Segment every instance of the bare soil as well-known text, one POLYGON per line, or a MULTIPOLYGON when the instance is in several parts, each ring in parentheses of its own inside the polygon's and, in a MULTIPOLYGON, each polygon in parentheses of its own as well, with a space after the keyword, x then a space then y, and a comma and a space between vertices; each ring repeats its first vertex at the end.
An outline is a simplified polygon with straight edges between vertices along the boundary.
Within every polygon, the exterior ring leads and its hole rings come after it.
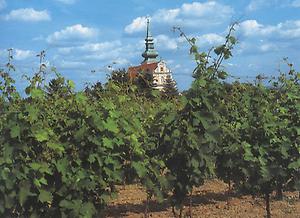
MULTIPOLYGON (((225 217, 236 218, 234 217, 250 218, 265 217, 265 204, 263 198, 255 198, 246 195, 240 196, 236 194, 228 194, 228 185, 218 180, 209 180, 201 187, 194 190, 192 201, 192 218, 221 218, 225 217)), ((118 186, 119 194, 118 199, 115 200, 110 204, 105 212, 105 217, 116 217, 137 218, 144 217, 146 194, 142 187, 137 185, 118 186)), ((271 201, 271 213, 273 218, 300 218, 300 202, 297 192, 284 192, 284 200, 280 201, 275 200, 273 195, 271 201)), ((170 204, 166 202, 159 204, 154 200, 150 200, 148 217, 174 217, 170 204)), ((189 209, 189 202, 185 206, 184 213, 186 216, 190 214, 189 209)))

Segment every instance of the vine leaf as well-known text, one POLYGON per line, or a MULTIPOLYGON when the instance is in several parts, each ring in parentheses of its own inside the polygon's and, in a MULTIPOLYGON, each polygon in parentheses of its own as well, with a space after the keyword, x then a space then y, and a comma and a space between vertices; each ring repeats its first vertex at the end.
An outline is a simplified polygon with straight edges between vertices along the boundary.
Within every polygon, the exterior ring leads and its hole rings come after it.
POLYGON ((49 192, 44 190, 40 190, 40 193, 38 197, 38 200, 43 203, 47 203, 45 202, 51 203, 53 198, 52 194, 49 192))
POLYGON ((19 138, 20 140, 20 132, 21 134, 20 126, 17 124, 15 125, 11 128, 10 133, 11 138, 19 138))
POLYGON ((40 129, 36 131, 34 135, 36 138, 38 142, 40 142, 47 141, 49 138, 48 132, 47 131, 43 129, 40 129))
POLYGON ((137 162, 132 162, 132 166, 135 170, 139 177, 142 178, 147 174, 147 170, 144 165, 141 164, 143 163, 137 162))
POLYGON ((30 183, 26 181, 23 181, 19 183, 19 190, 20 188, 19 195, 19 201, 22 206, 23 206, 25 202, 29 196, 33 196, 33 193, 30 192, 30 183))
POLYGON ((44 94, 44 92, 40 89, 35 89, 37 88, 33 89, 32 89, 30 93, 31 93, 31 97, 34 99, 42 98, 44 94))
POLYGON ((86 218, 92 218, 95 213, 96 215, 96 211, 97 212, 93 203, 89 202, 84 204, 83 205, 81 209, 82 212, 80 213, 86 218))
POLYGON ((104 123, 104 127, 109 131, 114 133, 118 133, 119 131, 117 124, 114 120, 109 118, 106 123, 105 121, 104 123))
POLYGON ((59 152, 63 152, 65 150, 62 144, 59 143, 49 142, 47 143, 47 147, 49 147, 51 149, 55 150, 59 152))

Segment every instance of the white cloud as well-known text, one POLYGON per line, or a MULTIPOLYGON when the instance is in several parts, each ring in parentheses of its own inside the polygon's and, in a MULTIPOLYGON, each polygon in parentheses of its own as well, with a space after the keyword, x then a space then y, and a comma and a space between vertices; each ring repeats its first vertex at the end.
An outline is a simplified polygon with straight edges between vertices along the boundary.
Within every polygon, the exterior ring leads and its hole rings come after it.
POLYGON ((40 35, 38 36, 37 36, 31 39, 34 41, 44 41, 45 40, 44 36, 40 35))
POLYGON ((38 11, 32 8, 22 8, 20 9, 12 10, 9 14, 5 15, 4 18, 6 20, 15 20, 31 22, 46 21, 50 21, 51 19, 50 15, 47 10, 38 11))
MULTIPOLYGON (((27 59, 33 57, 35 57, 35 52, 31 50, 14 49, 13 50, 13 59, 18 61, 27 59)), ((7 59, 8 57, 8 53, 7 49, 3 49, 1 50, 0 51, 0 57, 7 59)))
POLYGON ((201 37, 197 37, 197 40, 198 44, 203 46, 208 45, 217 45, 225 42, 224 37, 223 37, 220 35, 213 33, 208 33, 210 34, 206 34, 199 36, 201 37))
POLYGON ((15 49, 13 54, 14 54, 14 59, 19 60, 24 60, 35 56, 35 53, 33 51, 29 50, 27 50, 15 49))
POLYGON ((88 60, 94 60, 115 62, 115 61, 124 59, 125 54, 126 54, 126 58, 131 58, 136 56, 137 54, 133 51, 135 50, 131 46, 121 45, 119 41, 113 41, 115 42, 110 42, 98 43, 94 45, 86 45, 82 47, 79 47, 78 50, 86 53, 83 55, 83 59, 88 60))
POLYGON ((267 43, 262 45, 261 45, 259 49, 261 50, 259 51, 266 52, 277 50, 277 46, 275 44, 271 43, 267 43))
POLYGON ((279 34, 280 34, 281 37, 288 39, 295 39, 300 38, 300 20, 290 20, 292 21, 287 21, 283 23, 280 23, 276 26, 279 34))
MULTIPOLYGON (((162 34, 161 35, 155 36, 155 44, 157 45, 157 49, 160 50, 175 50, 179 48, 179 44, 182 43, 186 43, 186 40, 182 37, 176 38, 172 38, 166 35, 162 34)), ((202 47, 203 46, 220 45, 218 44, 224 43, 224 37, 218 34, 212 33, 208 33, 210 34, 205 34, 198 37, 196 37, 197 41, 197 45, 202 47)), ((187 37, 191 38, 190 36, 187 37)))
POLYGON ((294 0, 291 4, 292 7, 296 7, 296 8, 300 7, 300 0, 294 0))
POLYGON ((275 32, 277 28, 274 26, 266 26, 257 22, 256 20, 247 20, 243 22, 242 22, 238 28, 236 28, 244 34, 244 35, 249 36, 267 35, 271 34, 275 32))
POLYGON ((248 5, 246 9, 248 11, 254 11, 259 9, 265 5, 266 3, 266 1, 262 0, 252 0, 248 5))
POLYGON ((266 25, 262 24, 255 20, 247 20, 242 22, 238 28, 237 27, 237 32, 244 36, 244 37, 239 44, 237 50, 238 54, 244 53, 250 54, 265 53, 277 51, 287 51, 291 49, 296 50, 300 42, 300 20, 292 20, 283 22, 273 25, 266 25))
POLYGON ((6 6, 7 5, 5 0, 0 0, 0 10, 4 9, 6 6))
POLYGON ((78 61, 69 61, 63 60, 60 62, 58 67, 66 69, 82 68, 83 68, 87 65, 86 63, 78 61))
MULTIPOLYGON (((166 25, 188 27, 211 26, 220 24, 225 22, 232 16, 234 12, 233 8, 227 5, 224 5, 215 1, 208 1, 203 3, 199 2, 187 3, 182 4, 180 8, 166 9, 161 9, 157 11, 150 17, 152 23, 155 23, 155 25, 166 25)), ((145 30, 146 26, 146 21, 145 17, 137 17, 130 24, 125 27, 125 32, 129 34, 145 30)))
POLYGON ((171 59, 167 60, 164 61, 169 65, 174 64, 175 60, 171 59))
POLYGON ((138 17, 134 19, 131 24, 127 25, 125 28, 125 32, 130 34, 131 33, 138 32, 146 29, 146 17, 138 17))
POLYGON ((237 31, 239 31, 244 35, 248 37, 257 37, 259 36, 277 38, 292 39, 299 38, 300 36, 300 20, 294 20, 288 21, 281 23, 276 24, 278 25, 264 25, 259 23, 255 20, 247 20, 243 22, 242 22, 238 28, 237 27, 237 31))
POLYGON ((161 34, 161 35, 156 36, 155 39, 155 40, 157 44, 158 49, 161 50, 174 50, 178 48, 178 40, 174 38, 171 38, 166 35, 161 34))
POLYGON ((6 61, 8 54, 7 50, 3 49, 0 49, 0 55, 1 61, 5 61, 4 60, 6 61))
POLYGON ((205 3, 195 2, 194 2, 190 4, 186 3, 182 5, 181 10, 182 10, 182 14, 188 16, 203 17, 210 16, 213 14, 220 17, 230 17, 234 11, 233 10, 230 6, 223 5, 215 1, 209 1, 205 3))
POLYGON ((238 64, 234 63, 226 63, 227 65, 231 67, 238 66, 238 64))
POLYGON ((124 65, 129 63, 128 59, 133 58, 138 56, 139 54, 135 45, 129 45, 131 44, 124 45, 118 40, 114 40, 116 41, 111 41, 95 43, 86 43, 82 45, 68 47, 58 48, 58 56, 63 57, 67 56, 69 58, 73 61, 77 61, 94 62, 94 61, 101 62, 115 62, 119 65, 124 65))
POLYGON ((281 43, 277 43, 272 41, 268 41, 260 40, 260 42, 256 41, 244 41, 238 44, 236 51, 238 55, 249 55, 257 54, 268 53, 276 51, 277 52, 280 48, 283 49, 284 47, 281 43))
POLYGON ((54 0, 61 3, 70 5, 75 3, 77 1, 75 0, 54 0))
POLYGON ((175 70, 180 69, 182 68, 181 64, 177 64, 171 68, 173 69, 171 70, 175 70))
POLYGON ((153 22, 157 22, 165 23, 169 24, 175 21, 175 20, 179 20, 178 16, 180 15, 181 10, 178 8, 174 9, 161 9, 156 12, 153 16, 153 18, 152 16, 153 22))
POLYGON ((119 48, 117 47, 121 46, 121 42, 118 40, 114 41, 98 43, 89 43, 79 47, 79 49, 83 51, 96 52, 104 52, 110 50, 108 49, 119 48))
POLYGON ((128 59, 124 58, 117 58, 113 61, 118 65, 126 65, 130 63, 130 61, 128 59))
POLYGON ((98 32, 98 30, 93 28, 87 27, 84 26, 80 24, 75 24, 77 25, 69 26, 59 31, 55 32, 47 37, 46 41, 51 44, 67 43, 76 40, 84 40, 91 39, 97 36, 98 32))
POLYGON ((121 47, 121 42, 118 40, 114 41, 97 43, 86 43, 82 45, 78 46, 68 47, 63 47, 58 49, 58 52, 62 54, 69 54, 74 52, 89 53, 104 53, 121 47))
POLYGON ((251 0, 249 4, 247 5, 246 10, 252 12, 252 11, 256 11, 266 7, 280 6, 284 6, 286 4, 282 1, 278 0, 251 0))

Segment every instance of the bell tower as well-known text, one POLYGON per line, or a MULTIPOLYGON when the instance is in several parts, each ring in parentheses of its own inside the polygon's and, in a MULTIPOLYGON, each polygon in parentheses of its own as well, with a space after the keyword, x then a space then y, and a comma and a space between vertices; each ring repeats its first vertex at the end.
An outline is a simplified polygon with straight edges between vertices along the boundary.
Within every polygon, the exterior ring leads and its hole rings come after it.
POLYGON ((154 40, 151 34, 150 29, 150 21, 148 17, 147 22, 147 31, 145 41, 145 46, 146 48, 143 54, 142 53, 142 57, 144 57, 142 64, 147 63, 154 63, 158 62, 157 58, 158 56, 158 52, 155 50, 154 45, 154 40))

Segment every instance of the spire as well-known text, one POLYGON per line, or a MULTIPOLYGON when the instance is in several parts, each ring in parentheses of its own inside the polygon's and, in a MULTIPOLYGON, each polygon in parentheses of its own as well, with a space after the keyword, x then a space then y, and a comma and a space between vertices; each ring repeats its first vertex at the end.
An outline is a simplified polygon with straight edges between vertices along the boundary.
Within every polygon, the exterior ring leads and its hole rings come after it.
POLYGON ((151 63, 158 62, 157 58, 158 54, 156 50, 155 51, 154 46, 153 37, 151 36, 150 27, 150 21, 148 17, 147 20, 147 31, 145 40, 145 44, 146 48, 143 54, 142 53, 142 57, 144 57, 144 61, 141 63, 151 63))
POLYGON ((147 39, 150 35, 151 37, 150 28, 150 22, 148 17, 147 20, 147 33, 146 37, 147 39))

